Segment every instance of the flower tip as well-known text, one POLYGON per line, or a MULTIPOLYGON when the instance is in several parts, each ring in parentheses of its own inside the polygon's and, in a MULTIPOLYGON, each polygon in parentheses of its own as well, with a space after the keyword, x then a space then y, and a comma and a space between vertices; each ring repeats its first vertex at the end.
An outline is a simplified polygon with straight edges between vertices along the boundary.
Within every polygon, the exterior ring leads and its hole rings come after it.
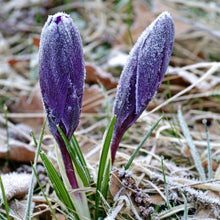
POLYGON ((169 28, 174 30, 174 23, 173 19, 171 15, 168 11, 165 11, 163 12, 159 15, 157 20, 162 20, 166 22, 166 24, 170 24, 169 28))
POLYGON ((55 21, 58 25, 61 20, 61 16, 58 16, 55 21))
POLYGON ((71 17, 69 15, 63 12, 59 12, 53 15, 50 15, 48 18, 47 24, 48 22, 49 26, 51 23, 56 23, 57 25, 65 18, 69 19, 71 17))

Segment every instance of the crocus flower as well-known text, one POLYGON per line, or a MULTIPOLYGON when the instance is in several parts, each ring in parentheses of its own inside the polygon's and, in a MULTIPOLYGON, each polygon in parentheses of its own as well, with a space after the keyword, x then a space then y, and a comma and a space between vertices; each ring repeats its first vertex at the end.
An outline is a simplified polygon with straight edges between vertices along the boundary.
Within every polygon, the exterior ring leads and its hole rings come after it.
POLYGON ((163 79, 169 62, 173 47, 174 39, 174 23, 172 18, 168 12, 164 12, 144 31, 137 41, 130 53, 129 57, 121 75, 117 91, 113 112, 116 118, 111 144, 111 153, 112 163, 113 163, 118 146, 121 139, 126 130, 133 124, 144 110, 155 94, 163 79))
POLYGON ((48 19, 43 28, 40 41, 39 58, 39 77, 42 97, 48 121, 48 128, 56 140, 60 148, 67 175, 70 183, 73 188, 78 188, 78 186, 74 172, 71 159, 64 142, 56 126, 59 125, 69 141, 78 125, 80 116, 82 101, 85 72, 83 53, 81 39, 78 31, 69 15, 62 13, 58 13, 53 16, 49 16, 48 19))

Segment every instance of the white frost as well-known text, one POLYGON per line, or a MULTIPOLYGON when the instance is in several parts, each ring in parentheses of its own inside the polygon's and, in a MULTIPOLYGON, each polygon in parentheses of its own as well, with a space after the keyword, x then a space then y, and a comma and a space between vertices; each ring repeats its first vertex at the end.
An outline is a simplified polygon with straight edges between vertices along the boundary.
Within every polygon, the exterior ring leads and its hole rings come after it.
MULTIPOLYGON (((7 200, 9 200, 15 197, 18 198, 22 197, 28 193, 29 188, 31 181, 31 174, 26 174, 24 173, 20 174, 13 172, 15 173, 3 174, 2 173, 1 177, 4 188, 5 193, 7 200)), ((4 203, 3 202, 3 198, 1 188, 0 189, 0 204, 4 203)))

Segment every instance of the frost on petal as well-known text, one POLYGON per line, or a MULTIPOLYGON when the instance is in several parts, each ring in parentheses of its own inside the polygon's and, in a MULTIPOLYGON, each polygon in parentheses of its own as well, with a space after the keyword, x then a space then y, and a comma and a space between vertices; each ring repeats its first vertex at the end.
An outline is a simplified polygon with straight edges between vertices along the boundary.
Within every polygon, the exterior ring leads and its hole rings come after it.
POLYGON ((164 12, 145 30, 139 39, 138 43, 140 48, 135 51, 136 53, 138 52, 137 70, 136 97, 136 114, 139 115, 144 110, 155 94, 163 79, 169 62, 173 47, 174 37, 174 24, 171 16, 166 12, 164 12))
POLYGON ((125 132, 137 119, 147 106, 152 99, 162 81, 168 65, 172 51, 174 39, 174 24, 172 18, 168 12, 164 12, 143 32, 131 51, 129 57, 121 75, 116 96, 113 113, 116 115, 115 125, 111 144, 112 156, 112 161, 114 160, 115 152, 116 151, 120 140, 125 132))
POLYGON ((42 96, 48 120, 48 125, 51 132, 54 136, 57 132, 56 125, 62 124, 68 139, 70 139, 79 122, 79 118, 81 109, 85 72, 82 45, 79 33, 72 20, 67 14, 62 13, 58 13, 55 15, 49 17, 42 31, 41 38, 39 56, 39 76, 42 96))

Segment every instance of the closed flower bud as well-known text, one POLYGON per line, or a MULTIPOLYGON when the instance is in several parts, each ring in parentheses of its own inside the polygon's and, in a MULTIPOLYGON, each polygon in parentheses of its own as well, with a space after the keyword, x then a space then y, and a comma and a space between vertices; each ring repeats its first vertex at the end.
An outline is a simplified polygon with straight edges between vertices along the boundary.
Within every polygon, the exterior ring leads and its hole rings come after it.
POLYGON ((82 101, 85 72, 83 53, 81 39, 77 29, 69 15, 62 13, 58 13, 53 16, 49 16, 48 19, 43 28, 40 41, 39 58, 39 77, 41 92, 45 110, 47 115, 48 125, 50 131, 57 141, 61 151, 66 170, 72 170, 72 163, 69 154, 57 128, 57 124, 62 129, 68 140, 70 140, 74 131, 78 125, 80 116, 82 101))
POLYGON ((145 30, 139 38, 131 51, 127 62, 122 72, 119 83, 114 106, 114 115, 116 115, 116 120, 111 145, 111 149, 112 163, 113 163, 118 146, 121 139, 126 130, 134 123, 147 106, 152 99, 161 83, 164 77, 169 62, 173 47, 174 39, 174 24, 172 18, 168 12, 164 12, 145 30))
POLYGON ((41 90, 44 105, 47 115, 49 128, 52 134, 56 137, 57 133, 57 125, 60 125, 69 140, 70 140, 74 131, 78 125, 79 121, 82 102, 83 90, 85 73, 84 62, 81 39, 79 34, 71 18, 66 14, 62 13, 58 13, 55 15, 49 17, 42 31, 40 44, 39 59, 39 74, 41 90))

